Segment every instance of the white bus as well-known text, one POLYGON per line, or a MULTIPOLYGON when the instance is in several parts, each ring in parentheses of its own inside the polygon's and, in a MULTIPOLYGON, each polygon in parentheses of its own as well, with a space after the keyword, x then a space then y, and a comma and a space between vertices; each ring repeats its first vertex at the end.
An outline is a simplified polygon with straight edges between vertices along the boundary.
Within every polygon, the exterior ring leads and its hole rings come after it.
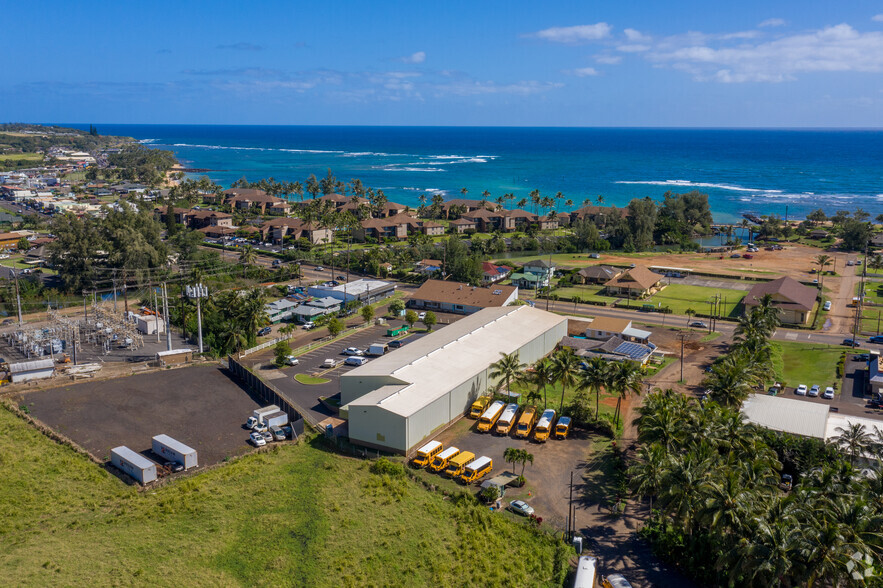
POLYGON ((588 556, 580 556, 574 582, 574 588, 595 588, 595 581, 597 558, 588 556))

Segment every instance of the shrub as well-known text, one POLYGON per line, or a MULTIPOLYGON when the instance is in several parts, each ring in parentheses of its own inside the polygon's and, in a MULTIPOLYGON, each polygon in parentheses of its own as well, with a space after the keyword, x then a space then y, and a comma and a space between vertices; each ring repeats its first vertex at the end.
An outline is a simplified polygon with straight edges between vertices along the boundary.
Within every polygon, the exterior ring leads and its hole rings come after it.
POLYGON ((492 503, 496 501, 500 497, 498 487, 494 485, 489 485, 481 490, 479 493, 479 498, 487 503, 492 503))
POLYGON ((370 468, 371 473, 378 475, 387 475, 393 477, 405 477, 405 469, 401 464, 391 461, 385 457, 381 457, 373 463, 370 468))

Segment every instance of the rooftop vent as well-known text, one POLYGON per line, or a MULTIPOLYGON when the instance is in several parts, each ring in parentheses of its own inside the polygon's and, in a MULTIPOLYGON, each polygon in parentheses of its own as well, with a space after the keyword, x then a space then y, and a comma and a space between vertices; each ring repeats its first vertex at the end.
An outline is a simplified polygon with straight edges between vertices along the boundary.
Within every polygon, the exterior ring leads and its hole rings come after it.
POLYGON ((492 294, 494 295, 498 295, 502 294, 502 290, 498 289, 495 289, 492 294))

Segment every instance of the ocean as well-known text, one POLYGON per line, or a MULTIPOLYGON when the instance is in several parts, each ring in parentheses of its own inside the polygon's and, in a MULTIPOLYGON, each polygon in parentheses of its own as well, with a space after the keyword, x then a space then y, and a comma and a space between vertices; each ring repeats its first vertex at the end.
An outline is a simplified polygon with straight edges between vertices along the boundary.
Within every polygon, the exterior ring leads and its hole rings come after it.
POLYGON ((588 197, 595 203, 600 194, 605 205, 626 205, 631 199, 647 197, 660 201, 666 191, 684 193, 695 189, 708 194, 716 222, 738 222, 744 213, 769 214, 799 218, 820 207, 828 213, 861 208, 875 216, 883 212, 883 130, 751 130, 695 129, 408 127, 294 126, 98 125, 99 133, 132 136, 148 146, 171 150, 188 167, 209 169, 206 175, 225 187, 243 176, 252 181, 272 177, 279 181, 304 181, 312 173, 321 179, 329 168, 339 180, 361 179, 364 184, 384 191, 388 199, 417 208, 420 194, 459 197, 466 187, 466 197, 479 199, 485 190, 492 200, 510 191, 518 202, 536 188, 545 197, 560 192, 578 208, 588 197))

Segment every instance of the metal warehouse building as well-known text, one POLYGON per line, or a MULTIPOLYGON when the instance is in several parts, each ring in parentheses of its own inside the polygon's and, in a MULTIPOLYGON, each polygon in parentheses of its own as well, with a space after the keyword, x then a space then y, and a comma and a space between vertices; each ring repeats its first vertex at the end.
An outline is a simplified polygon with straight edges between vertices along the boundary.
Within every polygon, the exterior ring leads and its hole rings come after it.
POLYGON ((529 306, 484 309, 340 376, 342 415, 348 419, 349 437, 354 443, 405 454, 438 429, 463 414, 471 403, 496 382, 489 382, 490 365, 500 359, 500 354, 518 352, 522 363, 531 363, 548 354, 567 333, 567 319, 529 306))

